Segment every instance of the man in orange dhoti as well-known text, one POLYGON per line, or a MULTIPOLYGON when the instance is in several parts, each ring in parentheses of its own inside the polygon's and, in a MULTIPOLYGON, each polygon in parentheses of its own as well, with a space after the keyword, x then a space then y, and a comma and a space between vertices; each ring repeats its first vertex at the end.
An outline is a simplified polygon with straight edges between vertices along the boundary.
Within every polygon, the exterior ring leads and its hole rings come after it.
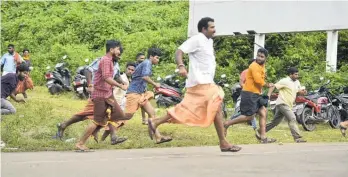
POLYGON ((236 152, 241 150, 241 147, 230 144, 226 139, 224 135, 224 128, 222 120, 221 104, 223 100, 224 93, 221 87, 217 86, 214 82, 214 77, 216 68, 216 64, 212 38, 215 32, 214 19, 207 17, 201 19, 198 24, 198 34, 190 38, 180 46, 176 53, 176 62, 181 76, 187 77, 186 84, 187 91, 186 92, 183 101, 174 107, 168 110, 168 113, 164 117, 152 120, 148 119, 148 124, 149 134, 151 139, 155 138, 157 143, 162 137, 157 127, 162 124, 168 122, 178 123, 193 126, 207 127, 214 123, 219 139, 221 152, 236 152), (188 74, 183 63, 183 53, 188 53, 189 57, 189 71, 188 74))

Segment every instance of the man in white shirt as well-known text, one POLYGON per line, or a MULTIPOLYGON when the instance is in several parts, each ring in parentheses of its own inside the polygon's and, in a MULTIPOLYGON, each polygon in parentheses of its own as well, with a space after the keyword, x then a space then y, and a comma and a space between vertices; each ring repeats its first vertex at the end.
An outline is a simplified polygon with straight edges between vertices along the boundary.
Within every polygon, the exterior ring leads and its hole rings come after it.
MULTIPOLYGON (((274 86, 269 89, 268 96, 270 97, 276 87, 279 91, 279 95, 276 101, 275 115, 272 121, 266 125, 266 133, 281 123, 285 116, 292 135, 296 143, 302 143, 306 142, 302 137, 296 121, 296 116, 292 109, 296 99, 296 95, 302 95, 307 94, 305 90, 301 88, 301 85, 298 79, 299 75, 298 74, 298 69, 294 67, 290 67, 287 71, 288 73, 288 77, 284 78, 277 82, 274 86)), ((256 138, 261 139, 259 132, 261 130, 256 130, 256 138)))
POLYGON ((221 105, 224 95, 223 89, 214 83, 214 78, 216 66, 215 56, 212 37, 214 36, 215 30, 214 19, 207 17, 201 19, 198 24, 198 28, 199 34, 193 36, 184 42, 179 48, 176 53, 176 62, 181 76, 187 77, 186 84, 187 91, 186 92, 183 101, 175 106, 175 107, 168 110, 168 114, 161 118, 148 121, 149 134, 151 139, 155 136, 156 144, 171 141, 172 139, 161 135, 157 129, 158 126, 166 122, 178 123, 193 126, 208 127, 214 122, 220 142, 220 148, 222 152, 236 152, 241 150, 241 147, 236 146, 229 144, 224 136, 224 129, 222 119, 221 105), (183 54, 188 52, 189 58, 189 70, 188 74, 183 61, 183 54))

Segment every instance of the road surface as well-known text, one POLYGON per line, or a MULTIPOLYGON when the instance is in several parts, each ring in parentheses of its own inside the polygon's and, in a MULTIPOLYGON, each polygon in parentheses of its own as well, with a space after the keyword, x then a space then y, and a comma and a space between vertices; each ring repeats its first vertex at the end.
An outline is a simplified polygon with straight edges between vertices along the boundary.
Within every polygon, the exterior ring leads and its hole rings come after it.
POLYGON ((83 153, 71 152, 36 152, 14 153, 1 153, 2 157, 2 167, 1 172, 3 177, 100 177, 191 177, 289 177, 299 176, 304 177, 340 177, 348 175, 348 143, 315 143, 317 144, 308 143, 306 144, 288 144, 280 145, 276 144, 256 145, 242 145, 243 149, 238 153, 223 153, 219 151, 218 147, 195 147, 173 148, 147 149, 119 150, 97 150, 94 152, 83 153))

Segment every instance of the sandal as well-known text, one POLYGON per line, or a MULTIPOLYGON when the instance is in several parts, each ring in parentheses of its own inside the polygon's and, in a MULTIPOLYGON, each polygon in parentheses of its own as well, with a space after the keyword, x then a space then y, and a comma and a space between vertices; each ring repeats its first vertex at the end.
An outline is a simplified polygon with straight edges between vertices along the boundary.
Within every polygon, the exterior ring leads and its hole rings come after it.
POLYGON ((342 125, 339 126, 342 136, 345 137, 346 137, 346 132, 347 128, 342 126, 342 125))
POLYGON ((278 140, 271 138, 263 138, 265 139, 261 139, 260 142, 261 144, 265 144, 272 143, 276 142, 278 140))
POLYGON ((161 137, 160 141, 155 143, 158 144, 159 144, 172 141, 172 138, 168 137, 169 138, 161 137))
POLYGON ((232 147, 226 148, 222 148, 220 149, 222 153, 223 152, 237 152, 241 150, 242 148, 238 146, 234 145, 230 146, 232 147))
POLYGON ((300 138, 294 140, 296 141, 294 142, 299 143, 306 143, 307 141, 300 138))
POLYGON ((111 145, 114 145, 122 143, 128 139, 126 138, 121 137, 119 138, 115 138, 111 140, 111 145))

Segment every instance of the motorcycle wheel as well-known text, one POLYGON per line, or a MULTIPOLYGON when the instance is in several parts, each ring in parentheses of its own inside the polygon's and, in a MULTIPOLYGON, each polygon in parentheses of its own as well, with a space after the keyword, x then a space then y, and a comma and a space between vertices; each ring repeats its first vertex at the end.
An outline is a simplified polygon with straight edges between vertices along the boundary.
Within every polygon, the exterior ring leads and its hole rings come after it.
POLYGON ((341 116, 338 110, 335 106, 330 106, 328 109, 327 115, 329 119, 329 123, 332 128, 337 129, 339 128, 341 120, 341 116))
POLYGON ((79 100, 80 99, 85 99, 85 97, 84 93, 78 93, 79 100))
POLYGON ((59 94, 59 92, 63 91, 62 90, 60 86, 58 86, 55 84, 56 85, 52 85, 49 89, 50 94, 52 95, 59 94))
POLYGON ((315 130, 316 126, 315 124, 309 123, 308 122, 309 118, 312 114, 312 110, 310 108, 306 107, 305 107, 302 113, 301 118, 301 123, 303 127, 306 131, 311 131, 315 130))

